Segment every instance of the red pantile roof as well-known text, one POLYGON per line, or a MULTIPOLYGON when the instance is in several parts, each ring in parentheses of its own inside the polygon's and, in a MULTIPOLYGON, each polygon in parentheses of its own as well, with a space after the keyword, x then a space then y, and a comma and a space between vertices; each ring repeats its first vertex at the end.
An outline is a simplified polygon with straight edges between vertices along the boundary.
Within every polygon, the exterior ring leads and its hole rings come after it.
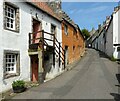
POLYGON ((58 14, 55 14, 53 10, 45 3, 47 2, 37 2, 37 0, 31 0, 31 2, 27 2, 35 6, 48 14, 53 17, 60 21, 60 18, 56 15, 58 14))

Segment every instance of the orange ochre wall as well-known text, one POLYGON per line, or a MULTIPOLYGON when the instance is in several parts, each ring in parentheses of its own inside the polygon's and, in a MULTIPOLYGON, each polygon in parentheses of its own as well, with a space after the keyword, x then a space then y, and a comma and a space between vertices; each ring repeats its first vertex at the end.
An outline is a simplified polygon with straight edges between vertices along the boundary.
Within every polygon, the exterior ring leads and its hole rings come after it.
POLYGON ((67 23, 63 22, 62 23, 62 46, 64 50, 66 45, 67 47, 68 45, 68 58, 69 64, 79 59, 84 52, 85 50, 85 43, 84 39, 81 34, 79 30, 78 29, 76 33, 73 32, 75 31, 74 27, 67 23), (68 28, 68 35, 65 34, 64 27, 66 24, 68 28), (73 50, 73 46, 75 46, 75 50, 73 50))

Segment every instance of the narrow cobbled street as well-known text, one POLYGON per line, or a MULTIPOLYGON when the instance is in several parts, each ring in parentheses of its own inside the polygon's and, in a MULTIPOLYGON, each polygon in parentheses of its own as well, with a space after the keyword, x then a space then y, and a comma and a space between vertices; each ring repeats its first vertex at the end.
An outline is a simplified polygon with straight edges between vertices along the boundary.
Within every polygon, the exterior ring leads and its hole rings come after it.
POLYGON ((95 50, 91 49, 87 49, 86 55, 74 66, 72 70, 66 72, 61 75, 53 80, 50 81, 42 84, 40 86, 32 88, 23 93, 17 95, 12 99, 114 99, 114 95, 117 95, 118 93, 118 87, 116 86, 118 83, 116 76, 117 73, 118 75, 118 71, 119 65, 115 62, 113 62, 106 58, 105 58, 103 54, 95 50))

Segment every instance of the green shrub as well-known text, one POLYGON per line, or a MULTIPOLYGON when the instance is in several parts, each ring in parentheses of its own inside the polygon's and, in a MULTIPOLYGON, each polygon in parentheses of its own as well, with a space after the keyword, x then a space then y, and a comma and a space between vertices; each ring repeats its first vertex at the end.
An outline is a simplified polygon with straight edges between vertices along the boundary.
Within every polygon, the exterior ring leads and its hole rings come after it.
POLYGON ((116 61, 118 59, 113 58, 115 57, 113 55, 110 60, 112 61, 116 61))
POLYGON ((25 82, 22 80, 16 80, 18 81, 13 81, 12 86, 13 88, 18 87, 25 87, 25 82))

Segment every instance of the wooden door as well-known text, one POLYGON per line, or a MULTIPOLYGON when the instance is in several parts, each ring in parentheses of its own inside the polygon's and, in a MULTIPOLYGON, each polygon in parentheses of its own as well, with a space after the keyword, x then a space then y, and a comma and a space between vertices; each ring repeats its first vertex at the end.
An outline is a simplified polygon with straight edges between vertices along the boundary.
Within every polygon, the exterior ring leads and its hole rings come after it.
POLYGON ((36 54, 35 56, 31 56, 31 61, 32 73, 32 80, 33 82, 37 82, 38 80, 38 56, 36 54))
POLYGON ((67 66, 69 64, 69 60, 68 57, 69 59, 68 54, 68 46, 65 46, 65 62, 67 66))
POLYGON ((42 35, 41 36, 42 33, 38 31, 41 31, 41 23, 38 21, 34 19, 33 20, 33 39, 36 39, 32 41, 34 42, 32 43, 39 43, 39 39, 36 38, 40 38, 42 35))

